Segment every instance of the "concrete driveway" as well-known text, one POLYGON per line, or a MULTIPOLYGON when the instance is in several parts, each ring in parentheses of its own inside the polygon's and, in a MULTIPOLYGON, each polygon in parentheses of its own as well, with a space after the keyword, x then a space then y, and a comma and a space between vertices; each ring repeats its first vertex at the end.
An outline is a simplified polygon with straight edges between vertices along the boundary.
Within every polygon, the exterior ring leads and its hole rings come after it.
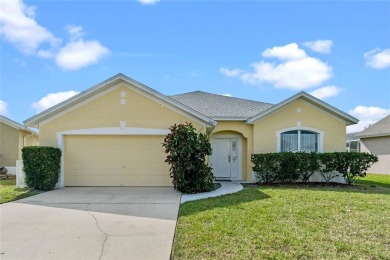
POLYGON ((14 202, 0 205, 1 216, 0 259, 169 259, 174 235, 181 194, 171 188, 159 187, 70 187, 44 193, 14 202))

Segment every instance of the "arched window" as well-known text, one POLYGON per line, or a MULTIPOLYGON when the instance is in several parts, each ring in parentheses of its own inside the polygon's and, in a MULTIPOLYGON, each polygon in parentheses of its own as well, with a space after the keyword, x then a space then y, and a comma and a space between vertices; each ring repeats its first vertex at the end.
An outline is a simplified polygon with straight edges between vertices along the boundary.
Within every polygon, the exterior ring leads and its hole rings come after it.
POLYGON ((319 152, 319 146, 320 142, 319 137, 319 133, 313 131, 303 130, 293 130, 280 133, 280 152, 294 152, 298 151, 313 152, 319 152))

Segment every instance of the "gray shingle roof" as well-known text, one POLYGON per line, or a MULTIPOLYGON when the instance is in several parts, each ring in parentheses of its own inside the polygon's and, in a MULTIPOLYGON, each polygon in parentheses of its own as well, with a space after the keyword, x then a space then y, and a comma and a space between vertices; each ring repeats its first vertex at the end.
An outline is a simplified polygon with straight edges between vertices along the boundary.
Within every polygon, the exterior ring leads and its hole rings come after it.
POLYGON ((250 100, 209 93, 200 91, 192 92, 170 96, 173 99, 191 108, 196 111, 214 119, 229 118, 233 118, 245 120, 273 106, 272 104, 250 100))
POLYGON ((370 126, 358 134, 357 133, 357 137, 363 138, 364 137, 386 136, 389 136, 390 134, 390 115, 387 116, 374 124, 370 126))
POLYGON ((361 132, 354 132, 352 133, 347 133, 346 135, 346 139, 347 141, 354 140, 359 140, 359 138, 355 136, 357 135, 361 132))

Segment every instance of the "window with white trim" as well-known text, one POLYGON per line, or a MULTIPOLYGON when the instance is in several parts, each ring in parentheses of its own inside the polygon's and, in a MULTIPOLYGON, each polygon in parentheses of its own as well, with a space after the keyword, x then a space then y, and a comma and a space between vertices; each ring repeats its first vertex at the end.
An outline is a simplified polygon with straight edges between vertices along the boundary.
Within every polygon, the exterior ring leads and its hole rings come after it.
POLYGON ((283 152, 294 152, 298 151, 313 152, 319 152, 319 133, 313 131, 303 130, 290 130, 292 131, 287 131, 280 134, 280 146, 281 144, 280 151, 283 152))

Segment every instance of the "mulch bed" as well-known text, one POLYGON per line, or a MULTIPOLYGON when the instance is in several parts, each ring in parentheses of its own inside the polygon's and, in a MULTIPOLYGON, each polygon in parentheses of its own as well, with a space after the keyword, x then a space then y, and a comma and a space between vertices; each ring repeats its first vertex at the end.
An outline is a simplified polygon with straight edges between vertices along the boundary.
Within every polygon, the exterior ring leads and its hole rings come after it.
POLYGON ((16 176, 15 175, 7 174, 0 174, 0 179, 3 180, 15 180, 16 178, 16 176))

